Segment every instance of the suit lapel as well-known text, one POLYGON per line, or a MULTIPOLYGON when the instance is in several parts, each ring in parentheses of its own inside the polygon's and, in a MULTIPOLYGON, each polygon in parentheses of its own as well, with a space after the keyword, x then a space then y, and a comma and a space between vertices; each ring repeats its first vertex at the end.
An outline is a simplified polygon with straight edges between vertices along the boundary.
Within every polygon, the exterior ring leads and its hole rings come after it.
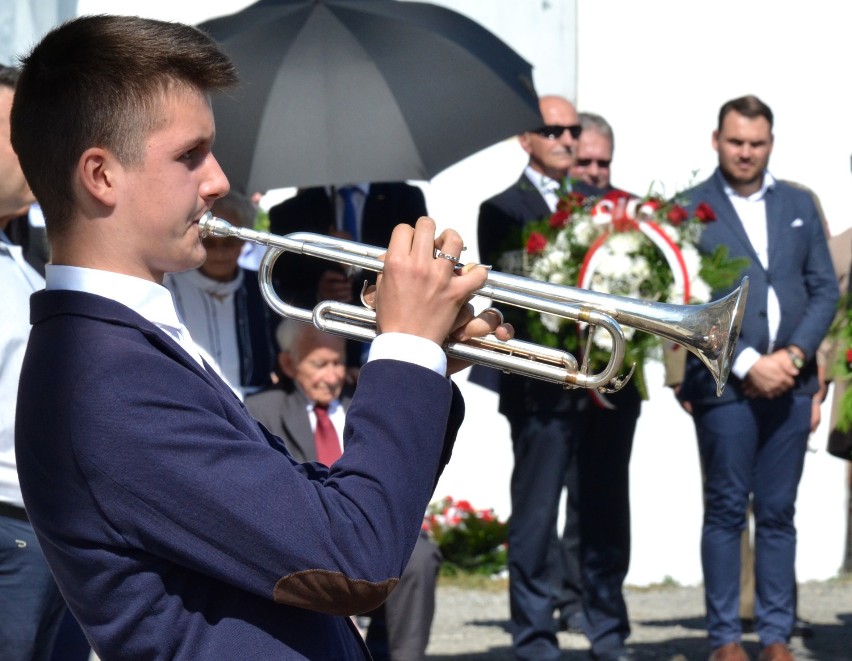
MULTIPOLYGON (((716 213, 717 221, 723 223, 725 228, 735 242, 740 244, 756 268, 763 268, 759 258, 746 232, 744 227, 729 198, 722 187, 721 182, 714 178, 713 182, 712 193, 706 201, 716 213)), ((767 214, 770 211, 767 206, 767 214)), ((718 178, 722 176, 717 173, 718 178)))
POLYGON ((516 189, 526 209, 525 217, 532 219, 539 219, 549 217, 551 213, 550 209, 541 194, 533 183, 524 175, 521 176, 516 185, 516 189))
POLYGON ((281 426, 286 432, 293 445, 297 446, 305 461, 317 461, 317 455, 314 440, 314 436, 307 411, 307 400, 297 387, 291 392, 286 392, 280 414, 281 426))

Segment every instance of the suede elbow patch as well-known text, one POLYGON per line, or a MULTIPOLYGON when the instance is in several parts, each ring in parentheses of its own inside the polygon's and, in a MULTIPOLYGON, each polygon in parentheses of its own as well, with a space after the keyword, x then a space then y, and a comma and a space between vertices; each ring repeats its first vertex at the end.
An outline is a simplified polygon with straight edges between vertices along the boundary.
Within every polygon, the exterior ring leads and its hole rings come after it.
POLYGON ((399 581, 398 577, 379 582, 372 582, 361 579, 353 579, 340 572, 314 569, 295 573, 281 578, 276 584, 273 591, 274 602, 308 610, 342 616, 356 615, 370 611, 382 604, 399 581))

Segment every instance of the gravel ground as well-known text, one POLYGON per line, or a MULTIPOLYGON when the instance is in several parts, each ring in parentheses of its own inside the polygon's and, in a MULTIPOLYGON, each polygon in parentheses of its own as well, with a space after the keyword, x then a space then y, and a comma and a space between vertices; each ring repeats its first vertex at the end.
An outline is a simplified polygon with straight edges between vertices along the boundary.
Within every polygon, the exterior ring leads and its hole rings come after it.
MULTIPOLYGON (((506 590, 485 590, 439 586, 436 610, 427 656, 430 661, 499 661, 512 659, 506 590)), ((626 598, 631 619, 632 633, 627 642, 638 660, 703 661, 709 654, 704 628, 703 590, 699 587, 663 587, 626 589, 626 598)), ((790 648, 799 661, 852 661, 852 577, 824 582, 810 582, 799 585, 799 614, 813 624, 814 636, 806 640, 794 637, 790 648)), ((583 635, 559 633, 563 661, 579 661, 588 659, 588 642, 583 635)), ((755 634, 747 634, 742 641, 751 658, 757 658, 759 647, 755 634)))

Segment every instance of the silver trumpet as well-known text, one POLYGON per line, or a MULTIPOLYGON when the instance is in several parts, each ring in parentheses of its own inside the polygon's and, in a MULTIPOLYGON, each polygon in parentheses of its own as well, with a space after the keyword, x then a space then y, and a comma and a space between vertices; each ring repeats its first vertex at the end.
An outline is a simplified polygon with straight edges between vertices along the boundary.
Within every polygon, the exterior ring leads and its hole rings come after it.
MULTIPOLYGON (((588 343, 597 328, 610 334, 612 347, 609 362, 599 373, 589 374, 587 358, 582 365, 568 352, 518 340, 502 341, 491 335, 462 342, 447 341, 444 346, 447 355, 508 372, 561 384, 567 388, 595 388, 602 392, 614 392, 626 384, 633 370, 624 378, 619 377, 625 353, 624 325, 667 339, 683 346, 699 358, 711 372, 717 384, 717 395, 721 395, 727 381, 744 312, 749 278, 744 277, 739 287, 723 298, 701 305, 685 305, 651 302, 550 283, 491 271, 485 285, 475 293, 496 302, 559 316, 589 325, 588 343)), ((233 226, 208 212, 199 223, 201 236, 234 237, 269 247, 260 264, 259 279, 262 294, 269 306, 282 316, 314 325, 321 330, 361 341, 370 341, 377 336, 375 311, 371 308, 324 300, 309 310, 287 304, 275 293, 272 283, 272 269, 277 258, 285 252, 308 255, 376 272, 382 272, 385 249, 314 233, 298 232, 283 236, 233 226)))

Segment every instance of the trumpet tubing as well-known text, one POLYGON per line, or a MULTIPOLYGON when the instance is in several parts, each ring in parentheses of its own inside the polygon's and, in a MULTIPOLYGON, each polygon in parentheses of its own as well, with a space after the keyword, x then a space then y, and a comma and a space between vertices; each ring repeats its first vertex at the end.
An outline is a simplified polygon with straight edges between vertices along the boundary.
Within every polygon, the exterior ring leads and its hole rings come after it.
MULTIPOLYGON (((723 298, 703 305, 682 305, 651 302, 540 281, 491 271, 485 284, 476 294, 491 298, 493 302, 556 315, 602 329, 612 337, 612 349, 608 363, 599 373, 589 374, 586 359, 581 365, 571 353, 518 340, 501 341, 492 335, 463 342, 448 342, 443 346, 448 355, 508 372, 562 384, 570 388, 583 387, 612 392, 623 386, 630 377, 618 378, 625 352, 623 325, 650 333, 682 345, 699 358, 714 376, 719 396, 725 387, 742 321, 749 281, 745 277, 738 288, 723 298)), ((268 304, 280 315, 313 325, 322 330, 362 341, 371 341, 377 334, 375 312, 368 308, 330 301, 321 302, 311 310, 289 305, 276 294, 272 285, 272 269, 278 257, 285 252, 307 255, 377 272, 382 272, 383 263, 379 258, 386 249, 319 234, 297 232, 282 236, 233 226, 207 212, 199 224, 202 236, 235 237, 269 247, 260 264, 259 278, 262 295, 268 304)))

